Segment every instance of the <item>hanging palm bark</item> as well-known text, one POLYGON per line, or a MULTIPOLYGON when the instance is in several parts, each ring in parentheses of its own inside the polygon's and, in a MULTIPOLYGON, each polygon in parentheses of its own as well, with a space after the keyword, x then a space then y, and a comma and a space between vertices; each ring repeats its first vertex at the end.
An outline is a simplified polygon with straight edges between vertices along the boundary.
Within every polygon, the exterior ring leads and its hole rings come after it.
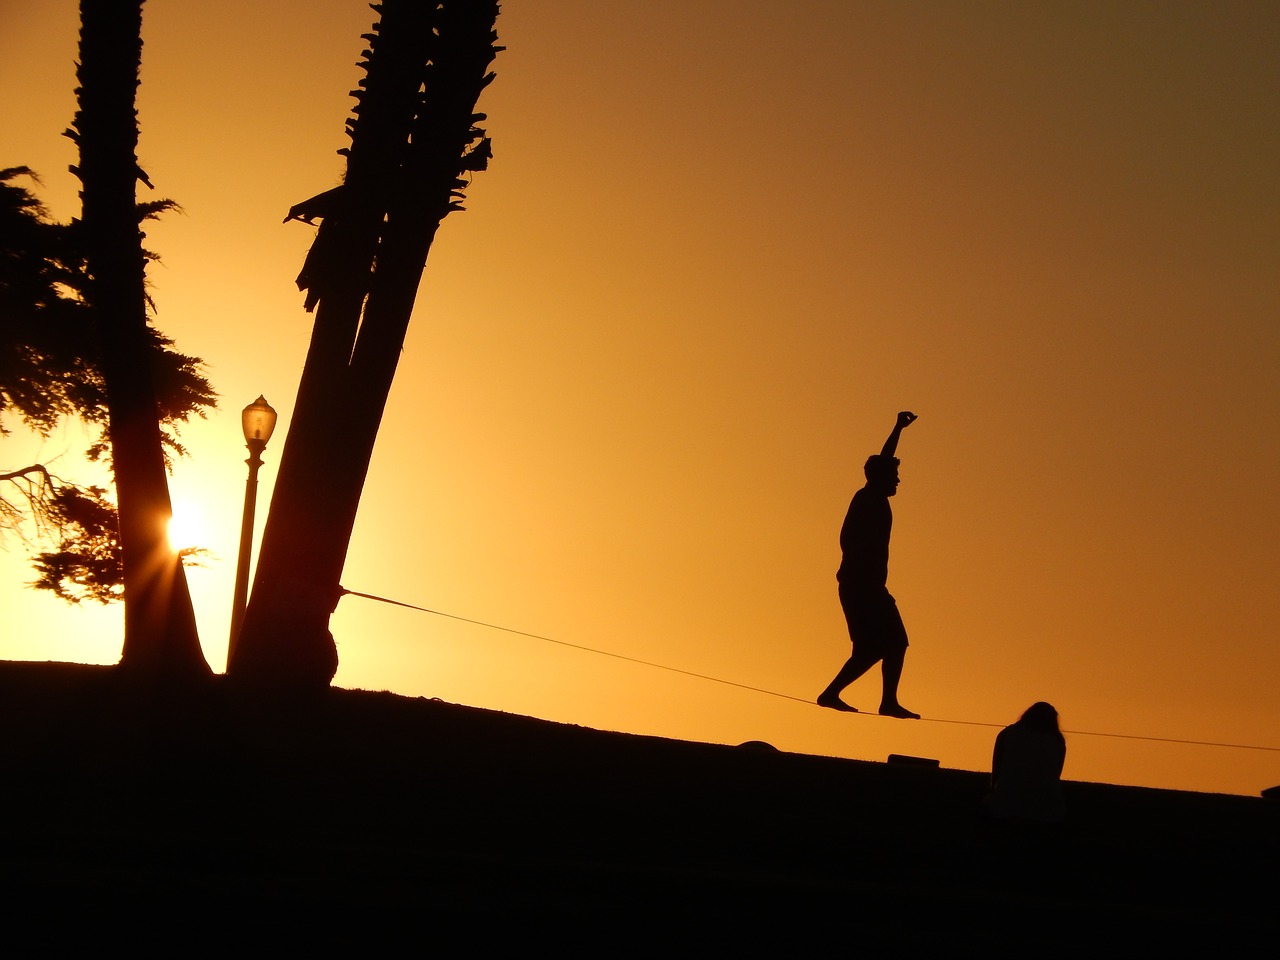
POLYGON ((109 435, 118 502, 125 596, 125 635, 121 664, 132 671, 172 679, 208 676, 210 671, 201 651, 192 605, 180 559, 169 548, 166 533, 171 510, 156 399, 151 378, 151 336, 147 324, 143 247, 136 198, 136 182, 145 178, 137 163, 138 124, 135 106, 141 51, 141 0, 82 0, 78 100, 79 107, 69 134, 79 147, 79 166, 72 169, 80 179, 89 300, 95 318, 99 355, 109 414, 109 435))
POLYGON ((316 320, 265 529, 253 591, 242 630, 228 663, 231 676, 273 686, 324 687, 336 672, 337 654, 327 623, 340 594, 340 578, 372 452, 430 246, 442 219, 459 208, 468 173, 484 169, 490 156, 489 141, 474 110, 480 93, 494 78, 488 69, 496 53, 497 0, 384 0, 360 66, 366 71, 348 129, 347 168, 342 185, 294 206, 289 218, 323 221, 297 281, 316 320))

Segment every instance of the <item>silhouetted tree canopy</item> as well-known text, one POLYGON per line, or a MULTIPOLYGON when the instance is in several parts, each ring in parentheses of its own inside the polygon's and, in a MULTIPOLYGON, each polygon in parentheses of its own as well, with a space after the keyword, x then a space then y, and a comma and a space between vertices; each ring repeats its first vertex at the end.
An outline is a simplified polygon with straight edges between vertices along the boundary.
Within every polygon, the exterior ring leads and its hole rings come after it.
MULTIPOLYGON (((54 220, 31 191, 11 181, 24 176, 39 182, 27 167, 0 169, 0 435, 9 433, 15 415, 29 428, 45 436, 64 418, 76 418, 105 430, 107 421, 106 397, 98 361, 92 310, 84 296, 88 282, 79 220, 64 224, 54 220)), ((184 454, 175 426, 216 406, 216 393, 200 370, 202 360, 173 350, 173 341, 150 326, 152 372, 167 451, 184 454)), ((137 205, 139 222, 176 208, 172 201, 164 200, 137 205)), ((88 452, 92 459, 102 454, 108 446, 104 433, 88 452)), ((159 259, 148 252, 147 260, 159 259)))
POLYGON ((107 499, 107 490, 98 486, 82 487, 64 485, 56 488, 46 503, 45 510, 50 525, 56 527, 57 549, 39 553, 32 559, 40 578, 31 585, 44 589, 71 603, 78 603, 83 599, 93 599, 104 603, 123 598, 123 583, 115 504, 107 499))
MULTIPOLYGON (((8 435, 16 423, 45 437, 64 419, 78 419, 98 430, 85 455, 92 461, 109 454, 107 397, 99 364, 94 313, 86 298, 87 276, 80 221, 57 222, 30 189, 15 182, 23 178, 40 183, 34 172, 24 166, 0 170, 0 435, 8 435)), ((22 542, 52 541, 58 549, 37 553, 33 560, 39 579, 32 584, 73 603, 86 598, 107 602, 123 595, 116 508, 105 488, 67 483, 37 463, 0 473, 0 533, 16 534, 22 542), (29 526, 35 537, 23 535, 29 526)), ((148 325, 152 367, 166 455, 184 454, 176 428, 215 405, 215 392, 201 372, 201 360, 172 350, 174 342, 148 325)), ((170 200, 137 205, 139 222, 176 207, 170 200)))

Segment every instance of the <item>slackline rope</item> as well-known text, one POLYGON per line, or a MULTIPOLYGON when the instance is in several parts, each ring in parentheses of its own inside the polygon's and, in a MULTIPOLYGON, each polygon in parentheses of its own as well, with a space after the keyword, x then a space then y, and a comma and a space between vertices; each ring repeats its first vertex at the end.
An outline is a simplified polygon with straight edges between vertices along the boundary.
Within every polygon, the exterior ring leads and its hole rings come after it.
POLYGON ((793 696, 689 671, 608 651, 601 650, 503 626, 450 614, 427 608, 343 588, 343 593, 404 607, 455 620, 594 653, 702 679, 785 699, 807 704, 811 701, 793 696))
MULTIPOLYGON (((353 596, 402 607, 454 620, 614 658, 807 705, 818 706, 813 700, 736 682, 671 666, 553 638, 387 598, 340 587, 342 595, 353 596)), ((1064 734, 1178 744, 1264 751, 1280 752, 1280 747, 1233 743, 1204 741, 1080 730, 1063 730, 1064 734)), ((921 717, 922 721, 927 722, 1002 728, 1008 724, 990 722, 921 717)), ((858 711, 852 715, 879 717, 878 713, 865 713, 858 711)))

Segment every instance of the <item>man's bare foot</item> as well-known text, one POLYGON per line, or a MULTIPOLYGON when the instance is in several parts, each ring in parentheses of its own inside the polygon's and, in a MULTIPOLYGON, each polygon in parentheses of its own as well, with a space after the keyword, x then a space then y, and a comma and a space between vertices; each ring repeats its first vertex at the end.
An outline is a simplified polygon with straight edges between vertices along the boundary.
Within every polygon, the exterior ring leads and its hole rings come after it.
POLYGON ((844 712, 858 712, 856 708, 846 703, 842 700, 837 695, 824 693, 817 698, 816 703, 820 706, 844 712))
POLYGON ((895 703, 893 704, 882 704, 879 709, 878 713, 882 716, 905 719, 920 719, 920 715, 909 710, 900 704, 895 703))

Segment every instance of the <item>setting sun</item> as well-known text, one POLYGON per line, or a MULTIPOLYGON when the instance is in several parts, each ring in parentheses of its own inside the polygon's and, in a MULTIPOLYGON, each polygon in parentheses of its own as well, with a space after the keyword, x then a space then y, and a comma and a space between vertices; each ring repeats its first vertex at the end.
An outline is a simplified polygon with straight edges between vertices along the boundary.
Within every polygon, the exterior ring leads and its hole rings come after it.
POLYGON ((176 553, 190 552, 194 550, 207 548, 209 541, 209 532, 201 510, 189 502, 176 501, 173 505, 173 514, 168 524, 167 534, 170 547, 176 553))

